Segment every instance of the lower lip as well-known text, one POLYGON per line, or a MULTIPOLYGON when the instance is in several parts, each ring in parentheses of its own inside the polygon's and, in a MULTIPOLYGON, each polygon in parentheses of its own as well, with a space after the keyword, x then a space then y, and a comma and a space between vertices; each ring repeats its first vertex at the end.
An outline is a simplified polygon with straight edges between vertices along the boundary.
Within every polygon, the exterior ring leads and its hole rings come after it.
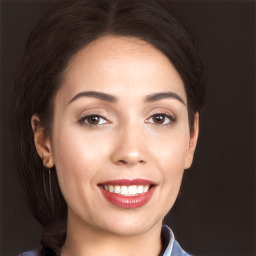
POLYGON ((116 193, 112 193, 105 190, 101 187, 99 187, 101 192, 106 199, 111 203, 116 206, 123 208, 136 208, 144 206, 150 199, 152 196, 155 190, 155 186, 154 186, 147 191, 147 192, 134 196, 126 196, 116 193))

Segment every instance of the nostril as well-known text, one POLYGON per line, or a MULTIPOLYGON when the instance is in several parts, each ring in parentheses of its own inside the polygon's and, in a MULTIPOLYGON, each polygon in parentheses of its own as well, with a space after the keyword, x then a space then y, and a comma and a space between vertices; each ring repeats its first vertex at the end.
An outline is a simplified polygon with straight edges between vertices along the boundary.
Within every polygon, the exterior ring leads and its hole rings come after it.
POLYGON ((144 163, 146 162, 143 160, 135 161, 131 161, 121 160, 122 159, 118 160, 118 162, 117 163, 121 165, 128 165, 132 164, 133 165, 137 163, 145 164, 144 163))
POLYGON ((126 164, 128 163, 124 160, 119 160, 118 163, 121 164, 126 164))

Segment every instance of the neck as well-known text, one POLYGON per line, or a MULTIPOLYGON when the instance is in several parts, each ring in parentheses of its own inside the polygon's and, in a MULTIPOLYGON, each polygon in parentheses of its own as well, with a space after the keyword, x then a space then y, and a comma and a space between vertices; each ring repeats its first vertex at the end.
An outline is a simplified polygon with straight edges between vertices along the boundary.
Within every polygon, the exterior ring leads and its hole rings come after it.
POLYGON ((140 255, 155 256, 160 254, 161 248, 161 234, 162 220, 150 229, 144 232, 139 234, 127 235, 122 235, 109 232, 100 229, 84 223, 74 223, 74 221, 68 219, 67 232, 66 242, 65 243, 61 250, 61 256, 99 256, 97 255, 114 256, 120 255, 125 256, 142 256, 140 255))

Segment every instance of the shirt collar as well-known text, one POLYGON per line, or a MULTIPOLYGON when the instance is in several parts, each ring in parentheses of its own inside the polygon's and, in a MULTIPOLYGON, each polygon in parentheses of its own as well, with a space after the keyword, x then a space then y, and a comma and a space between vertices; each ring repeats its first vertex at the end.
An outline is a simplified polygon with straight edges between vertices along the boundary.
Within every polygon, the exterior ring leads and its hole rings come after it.
POLYGON ((162 251, 159 256, 170 256, 172 251, 174 240, 174 235, 172 231, 168 226, 164 225, 162 227, 161 237, 162 239, 162 251))

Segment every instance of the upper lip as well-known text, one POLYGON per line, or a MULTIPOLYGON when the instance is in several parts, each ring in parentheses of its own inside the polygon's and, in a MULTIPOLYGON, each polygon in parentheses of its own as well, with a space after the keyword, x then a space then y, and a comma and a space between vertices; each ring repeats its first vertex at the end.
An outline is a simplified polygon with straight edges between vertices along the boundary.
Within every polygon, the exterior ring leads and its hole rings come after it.
POLYGON ((154 182, 149 180, 136 178, 137 179, 118 179, 106 181, 100 183, 97 185, 122 185, 126 186, 135 185, 155 185, 155 183, 154 182))

